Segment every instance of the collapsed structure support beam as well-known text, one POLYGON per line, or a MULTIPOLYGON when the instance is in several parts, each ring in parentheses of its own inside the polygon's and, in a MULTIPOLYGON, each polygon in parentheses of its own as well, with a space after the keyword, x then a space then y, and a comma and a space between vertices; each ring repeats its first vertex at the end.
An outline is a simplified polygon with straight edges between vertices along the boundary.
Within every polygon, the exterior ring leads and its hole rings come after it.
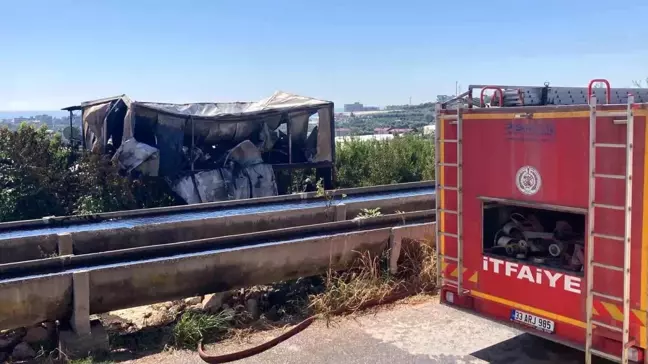
POLYGON ((336 128, 335 119, 334 105, 330 105, 329 112, 331 116, 330 123, 330 128, 331 134, 330 138, 331 142, 331 162, 332 166, 329 169, 328 173, 329 177, 324 179, 326 189, 332 189, 336 183, 335 169, 334 168, 336 160, 336 145, 335 136, 336 138, 335 132, 336 128))
POLYGON ((324 187, 326 190, 330 190, 334 188, 333 183, 334 180, 333 175, 333 166, 329 167, 321 168, 316 168, 316 181, 323 180, 324 187))
POLYGON ((69 117, 70 135, 70 145, 72 150, 74 149, 74 145, 73 141, 74 137, 73 128, 73 111, 71 110, 69 110, 69 117))

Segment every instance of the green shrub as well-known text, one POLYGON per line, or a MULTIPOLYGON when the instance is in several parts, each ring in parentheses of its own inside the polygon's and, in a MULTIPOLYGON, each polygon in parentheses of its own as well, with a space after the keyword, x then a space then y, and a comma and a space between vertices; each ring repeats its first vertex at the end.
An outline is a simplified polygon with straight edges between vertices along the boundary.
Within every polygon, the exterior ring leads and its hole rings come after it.
POLYGON ((70 188, 74 189, 73 174, 67 167, 70 161, 70 153, 62 144, 59 136, 50 136, 45 127, 37 129, 22 124, 17 131, 13 132, 5 128, 0 129, 0 221, 31 219, 39 218, 50 215, 65 215, 71 212, 70 207, 74 201, 74 197, 69 194, 70 188))
POLYGON ((407 135, 388 140, 372 140, 366 141, 353 139, 347 142, 337 144, 336 151, 337 158, 336 163, 338 186, 342 188, 389 184, 421 181, 434 178, 434 139, 416 135, 407 135))
POLYGON ((15 132, 4 128, 0 129, 0 222, 40 218, 53 215, 62 216, 74 214, 107 212, 120 210, 166 206, 176 203, 165 182, 157 178, 130 179, 119 175, 117 169, 106 156, 77 151, 73 154, 69 147, 62 144, 60 134, 48 134, 46 127, 36 128, 23 123, 15 132))

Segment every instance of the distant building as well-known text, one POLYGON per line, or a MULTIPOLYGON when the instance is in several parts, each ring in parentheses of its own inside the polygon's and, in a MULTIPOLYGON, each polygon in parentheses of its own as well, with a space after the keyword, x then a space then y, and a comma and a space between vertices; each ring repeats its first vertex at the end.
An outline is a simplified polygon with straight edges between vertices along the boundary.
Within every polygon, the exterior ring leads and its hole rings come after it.
POLYGON ((347 112, 354 112, 373 111, 379 111, 380 109, 379 107, 375 106, 364 106, 362 103, 356 102, 352 104, 345 104, 344 107, 344 111, 347 112))
POLYGON ((405 128, 394 128, 388 127, 386 128, 375 128, 374 130, 374 134, 377 135, 391 134, 394 135, 400 135, 409 133, 413 131, 413 129, 405 128))
POLYGON ((355 112, 364 111, 364 106, 362 103, 356 102, 352 104, 345 104, 344 107, 344 111, 347 112, 355 112))
POLYGON ((394 138, 394 134, 375 134, 373 135, 368 135, 346 136, 336 136, 335 140, 338 142, 342 143, 354 140, 360 141, 377 140, 381 141, 385 140, 389 140, 394 138))
POLYGON ((410 133, 414 130, 410 128, 391 128, 388 133, 401 135, 404 134, 410 133))

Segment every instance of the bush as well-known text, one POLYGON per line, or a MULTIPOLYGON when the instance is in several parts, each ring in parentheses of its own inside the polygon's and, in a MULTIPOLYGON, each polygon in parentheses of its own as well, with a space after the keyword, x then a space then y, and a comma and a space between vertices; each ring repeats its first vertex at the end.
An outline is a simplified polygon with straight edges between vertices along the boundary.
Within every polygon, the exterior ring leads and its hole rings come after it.
POLYGON ((0 222, 41 218, 45 216, 96 213, 139 208, 144 208, 173 205, 177 202, 164 181, 158 178, 142 179, 131 179, 120 176, 116 168, 106 156, 83 152, 72 153, 70 148, 62 144, 60 134, 48 134, 46 127, 38 128, 23 124, 14 132, 4 128, 0 129, 0 222))
POLYGON ((336 153, 337 158, 336 163, 338 187, 344 188, 411 182, 434 179, 434 145, 433 139, 414 135, 407 135, 388 140, 373 140, 365 141, 353 139, 347 142, 337 144, 336 153))
POLYGON ((67 167, 70 161, 70 153, 62 144, 59 136, 50 136, 45 127, 37 129, 22 124, 17 131, 13 132, 6 129, 0 129, 0 221, 31 219, 39 218, 50 215, 65 215, 72 212, 70 208, 74 201, 74 197, 69 194, 69 190, 74 188, 73 175, 67 167))

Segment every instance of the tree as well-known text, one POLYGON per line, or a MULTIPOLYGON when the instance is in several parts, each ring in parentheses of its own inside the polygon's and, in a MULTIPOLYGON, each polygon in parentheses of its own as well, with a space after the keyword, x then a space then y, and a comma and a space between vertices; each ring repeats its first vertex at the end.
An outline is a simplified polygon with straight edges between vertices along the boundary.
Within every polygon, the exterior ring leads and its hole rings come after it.
POLYGON ((632 82, 635 87, 640 88, 648 87, 648 78, 644 79, 646 80, 633 80, 632 82), (645 81, 645 85, 644 87, 644 83, 645 81))
POLYGON ((77 140, 81 140, 81 132, 79 128, 77 127, 72 127, 67 126, 67 127, 63 129, 63 135, 66 139, 70 141, 77 140))

